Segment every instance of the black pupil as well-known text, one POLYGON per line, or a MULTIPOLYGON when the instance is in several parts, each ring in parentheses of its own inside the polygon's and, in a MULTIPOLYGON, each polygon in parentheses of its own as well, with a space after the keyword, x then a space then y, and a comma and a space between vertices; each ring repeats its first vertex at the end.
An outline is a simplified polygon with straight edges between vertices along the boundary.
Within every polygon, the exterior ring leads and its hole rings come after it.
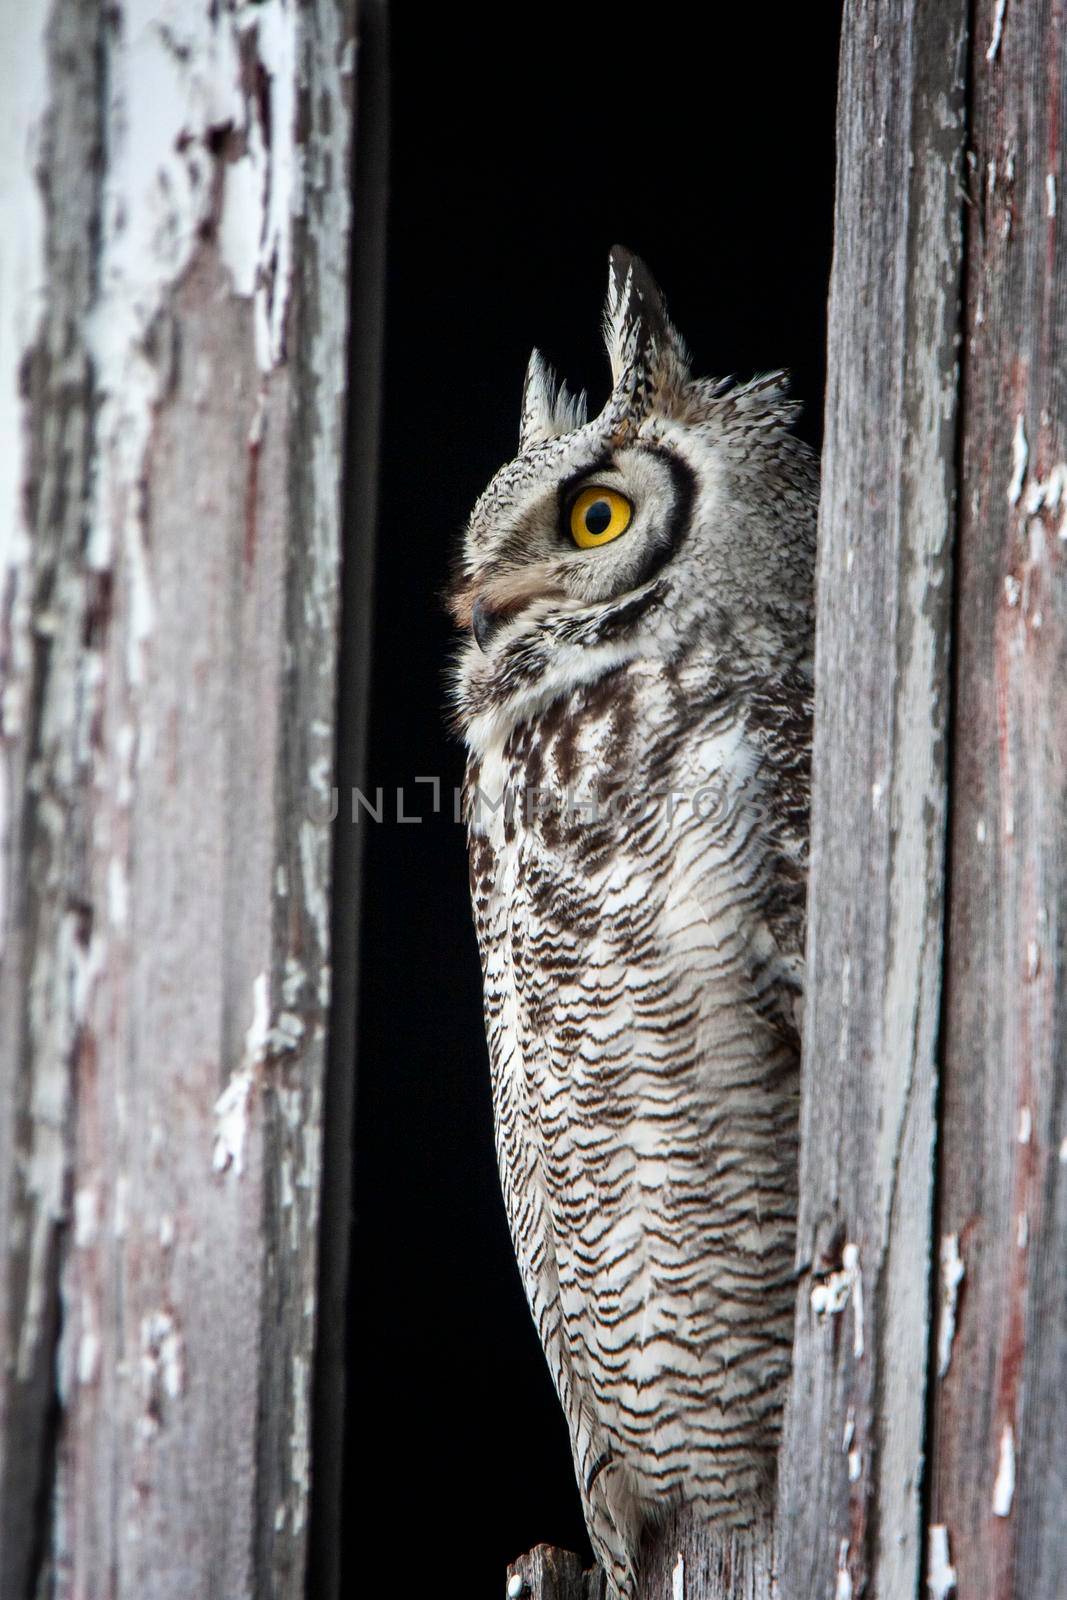
POLYGON ((609 504, 604 500, 597 500, 587 509, 584 520, 587 531, 594 536, 598 536, 604 533, 610 525, 612 514, 609 504))

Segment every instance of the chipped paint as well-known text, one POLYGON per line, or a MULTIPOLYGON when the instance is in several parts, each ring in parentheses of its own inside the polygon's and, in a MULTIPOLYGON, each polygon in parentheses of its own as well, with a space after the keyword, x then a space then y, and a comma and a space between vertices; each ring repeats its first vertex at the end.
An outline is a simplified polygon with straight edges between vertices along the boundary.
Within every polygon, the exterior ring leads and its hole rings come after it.
POLYGON ((1014 1495, 1016 1469, 1013 1427, 1009 1424, 1003 1428, 1000 1446, 997 1471, 993 1492, 992 1505, 993 1513, 999 1517, 1007 1517, 1011 1512, 1014 1495))
POLYGON ((852 1600, 853 1590, 852 1580, 848 1567, 849 1541, 841 1538, 839 1545, 837 1573, 835 1589, 835 1600, 852 1600))
POLYGON ((864 1352, 864 1311, 862 1277, 859 1261, 859 1250, 855 1244, 846 1243, 842 1256, 842 1267, 816 1282, 810 1290, 810 1305, 818 1320, 823 1321, 840 1313, 852 1299, 854 1313, 854 1329, 853 1348, 856 1359, 860 1359, 864 1352))
POLYGON ((215 1138, 212 1159, 213 1171, 220 1173, 232 1167, 238 1177, 243 1176, 245 1146, 247 1135, 249 1106, 253 1085, 253 1074, 250 1068, 242 1067, 235 1072, 214 1104, 215 1138))
POLYGON ((939 1379, 945 1378, 950 1366, 956 1327, 959 1288, 965 1278, 965 1266, 959 1250, 959 1237, 956 1232, 942 1236, 940 1247, 940 1282, 941 1292, 938 1328, 938 1356, 937 1375, 939 1379))
POLYGON ((672 1573, 672 1600, 685 1600, 685 1567, 683 1554, 679 1551, 672 1573))
POLYGON ((524 1592, 525 1586, 524 1581, 521 1575, 516 1573, 511 1575, 508 1581, 507 1588, 507 1592, 508 1600, 519 1600, 524 1592))
POLYGON ((957 1577, 955 1568, 951 1565, 948 1532, 944 1524, 931 1524, 928 1529, 928 1562, 926 1583, 932 1600, 947 1600, 956 1588, 957 1577))
POLYGON ((989 65, 995 61, 1002 41, 1005 13, 1007 0, 997 0, 991 38, 984 57, 989 65))
POLYGON ((862 1461, 861 1452, 857 1449, 853 1449, 848 1452, 847 1462, 848 1466, 848 1478, 850 1483, 854 1483, 859 1480, 862 1470, 862 1461))
POLYGON ((1009 505, 1016 506, 1020 497, 1029 459, 1029 450, 1023 414, 1018 413, 1012 440, 1012 472, 1007 491, 1009 505))
POLYGON ((304 1527, 310 1482, 308 1362, 305 1357, 295 1353, 292 1362, 292 1426, 290 1436, 290 1466, 292 1482, 297 1493, 293 1509, 293 1533, 300 1534, 304 1527))
POLYGON ((843 1451, 847 1453, 851 1450, 855 1435, 855 1407, 850 1404, 847 1409, 843 1433, 842 1444, 843 1451))
POLYGON ((1020 1144, 1026 1145, 1030 1143, 1032 1135, 1032 1115, 1030 1105, 1023 1105, 1019 1111, 1019 1118, 1017 1139, 1020 1144))
POLYGON ((1022 1251, 1027 1249, 1029 1240, 1029 1219, 1026 1212, 1020 1212, 1017 1219, 1016 1240, 1018 1249, 1022 1251))
POLYGON ((1055 174, 1050 172, 1046 176, 1046 217, 1053 220, 1057 214, 1057 188, 1055 174))

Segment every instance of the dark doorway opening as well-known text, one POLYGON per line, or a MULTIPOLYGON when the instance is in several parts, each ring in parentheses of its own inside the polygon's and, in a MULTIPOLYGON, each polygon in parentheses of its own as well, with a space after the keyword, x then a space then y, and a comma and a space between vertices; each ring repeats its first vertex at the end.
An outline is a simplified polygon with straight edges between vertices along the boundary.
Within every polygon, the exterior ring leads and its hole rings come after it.
POLYGON ((726 22, 665 7, 635 28, 611 8, 542 5, 530 10, 396 6, 392 12, 391 137, 384 406, 366 794, 382 789, 382 822, 363 816, 364 902, 360 945, 355 1214, 352 1254, 342 1596, 402 1587, 487 1600, 501 1595, 505 1562, 540 1540, 587 1551, 565 1433, 513 1265, 495 1171, 478 965, 469 911, 464 836, 451 811, 463 753, 447 731, 445 673, 453 636, 439 600, 457 535, 478 492, 515 447, 522 371, 535 342, 595 407, 608 388, 598 326, 610 245, 618 240, 646 257, 703 374, 747 374, 787 364, 805 409, 799 431, 818 443, 823 385, 826 287, 830 262, 838 6, 743 8, 726 22), (440 778, 441 810, 433 812, 433 788, 415 779, 440 778))

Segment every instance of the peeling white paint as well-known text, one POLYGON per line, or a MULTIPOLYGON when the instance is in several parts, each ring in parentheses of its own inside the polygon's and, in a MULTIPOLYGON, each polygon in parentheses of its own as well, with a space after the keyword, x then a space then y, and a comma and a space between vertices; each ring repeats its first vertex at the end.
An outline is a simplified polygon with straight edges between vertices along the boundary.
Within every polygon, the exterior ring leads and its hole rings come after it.
POLYGON ((1025 1145, 1030 1143, 1032 1135, 1032 1113, 1029 1105, 1022 1105, 1019 1112, 1018 1143, 1025 1145))
POLYGON ((862 1281, 858 1246, 847 1242, 843 1251, 841 1268, 815 1283, 810 1292, 810 1304, 817 1318, 822 1321, 841 1312, 851 1299, 854 1312, 854 1332, 853 1347, 856 1360, 864 1354, 864 1311, 862 1281))
POLYGON ((992 64, 995 60, 1001 46, 1006 5, 1006 0, 997 0, 990 42, 985 54, 986 63, 992 64))
POLYGON ((949 1370, 956 1327, 957 1310, 959 1289, 965 1277, 965 1266, 959 1250, 959 1237, 956 1232, 942 1236, 940 1247, 940 1314, 938 1326, 938 1357, 937 1376, 943 1379, 949 1370))
POLYGON ((1013 1429, 1010 1424, 1004 1427, 1001 1439, 997 1472, 993 1491, 992 1508, 994 1514, 1000 1517, 1007 1517, 1011 1512, 1015 1486, 1015 1453, 1013 1429))
POLYGON ((1012 453, 1013 469, 1007 492, 1009 504, 1013 506, 1017 504, 1021 494, 1029 457, 1029 450, 1023 414, 1018 413, 1012 440, 1012 453))
POLYGON ((173 1216, 165 1212, 160 1218, 159 1227, 159 1241, 161 1249, 167 1251, 171 1249, 175 1240, 175 1224, 173 1216))
POLYGON ((1011 574, 1005 576, 1003 584, 1006 601, 1009 607, 1014 608, 1019 605, 1022 590, 1020 581, 1011 574))
POLYGON ((847 1453, 851 1450, 855 1435, 855 1409, 853 1405, 848 1405, 843 1432, 842 1445, 843 1451, 847 1453))
POLYGON ((300 1534, 304 1526, 309 1488, 309 1409, 308 1362, 302 1355, 294 1354, 292 1365, 293 1404, 290 1440, 290 1466, 292 1482, 297 1492, 293 1510, 293 1533, 300 1534))
POLYGON ((126 0, 122 47, 110 53, 106 120, 108 160, 103 189, 99 299, 87 329, 101 400, 97 423, 98 452, 88 554, 91 567, 110 568, 116 547, 124 553, 129 616, 127 669, 131 683, 139 683, 156 617, 141 484, 156 411, 171 384, 174 356, 168 297, 190 263, 216 202, 218 176, 222 185, 220 248, 238 294, 254 296, 257 357, 266 370, 281 356, 291 268, 291 215, 300 198, 295 144, 296 10, 284 0, 238 1, 231 7, 126 0), (271 121, 269 150, 259 123, 262 108, 242 91, 241 39, 252 30, 267 78, 271 121), (211 130, 228 126, 244 132, 248 154, 235 162, 221 162, 207 147, 211 130))
POLYGON ((184 1349, 182 1336, 173 1316, 167 1310, 160 1308, 141 1318, 140 1332, 140 1368, 144 1408, 139 1423, 139 1430, 143 1439, 151 1439, 158 1432, 160 1400, 164 1396, 173 1402, 181 1397, 185 1387, 184 1349))
POLYGON ((1057 214, 1057 188, 1055 175, 1051 172, 1046 175, 1046 214, 1049 219, 1055 218, 1057 214))
POLYGON ((679 1551, 672 1573, 672 1600, 685 1600, 685 1567, 683 1554, 679 1551))
POLYGON ((928 1555, 927 1586, 932 1600, 947 1600, 956 1588, 957 1577, 955 1568, 951 1565, 948 1532, 944 1524, 930 1524, 928 1531, 928 1555))
POLYGON ((525 1586, 523 1578, 520 1574, 516 1573, 511 1575, 508 1581, 507 1588, 507 1592, 508 1600, 519 1600, 523 1594, 525 1586))
POLYGON ((1027 1250, 1029 1237, 1029 1221, 1027 1212, 1020 1212, 1017 1219, 1017 1246, 1020 1251, 1027 1250))
POLYGON ((275 1509, 274 1520, 274 1529, 276 1533, 280 1533, 284 1530, 287 1518, 286 1507, 284 1502, 279 1502, 275 1509))
POLYGON ((857 1449, 853 1449, 848 1452, 847 1462, 848 1466, 848 1478, 850 1483, 856 1483, 861 1476, 862 1464, 861 1452, 857 1449))
POLYGON ((1061 1142, 1059 1149, 1059 1160, 1060 1164, 1067 1165, 1067 1136, 1061 1142))

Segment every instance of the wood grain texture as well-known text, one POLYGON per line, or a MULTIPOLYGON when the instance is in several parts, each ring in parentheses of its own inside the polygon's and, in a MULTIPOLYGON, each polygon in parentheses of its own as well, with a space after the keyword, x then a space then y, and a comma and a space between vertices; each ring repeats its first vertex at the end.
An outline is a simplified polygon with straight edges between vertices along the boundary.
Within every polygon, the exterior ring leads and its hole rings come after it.
POLYGON ((1067 543, 1067 238, 1064 219, 1067 46, 1063 6, 1050 0, 978 0, 972 51, 963 371, 951 874, 939 1231, 963 1263, 953 1334, 946 1325, 941 1342, 949 1363, 934 1392, 932 1518, 945 1527, 960 1596, 1053 1600, 1067 1584, 1067 1252, 1067 1055, 1064 1037, 1064 935, 1067 924, 1067 543))
POLYGON ((584 1569, 581 1560, 573 1553, 542 1544, 520 1557, 508 1566, 505 1592, 509 1600, 607 1600, 606 1580, 600 1568, 584 1569))
POLYGON ((845 8, 839 91, 837 184, 819 557, 813 817, 805 1020, 795 1376, 780 1472, 780 1581, 783 1600, 866 1594, 896 1600, 918 1594, 924 1551, 921 1508, 943 914, 953 510, 966 6, 962 0, 857 0, 845 8))
POLYGON ((3 1256, 0 1260, 0 1591, 112 1600, 299 1597, 304 1587, 325 1023, 330 991, 330 830, 323 818, 332 774, 349 255, 353 7, 344 0, 239 7, 63 4, 19 13, 44 44, 43 94, 28 158, 44 226, 43 319, 29 330, 21 364, 22 498, 26 544, 0 575, 0 641, 4 670, 0 1071, 3 1256))

